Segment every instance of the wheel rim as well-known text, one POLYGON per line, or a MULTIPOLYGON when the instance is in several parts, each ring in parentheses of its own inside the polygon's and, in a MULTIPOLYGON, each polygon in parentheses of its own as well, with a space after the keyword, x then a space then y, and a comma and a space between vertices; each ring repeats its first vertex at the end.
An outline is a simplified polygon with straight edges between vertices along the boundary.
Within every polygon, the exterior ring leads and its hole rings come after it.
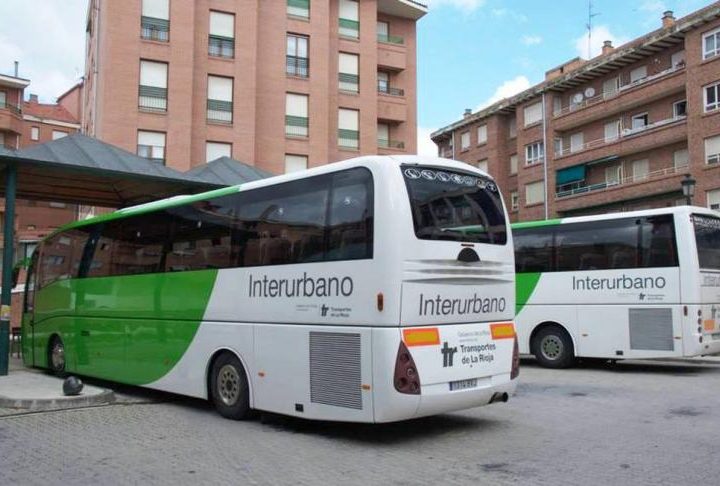
POLYGON ((64 357, 64 347, 62 343, 57 340, 53 345, 51 352, 51 362, 53 369, 58 370, 64 369, 65 360, 64 357))
POLYGON ((563 354, 564 350, 564 346, 562 340, 557 336, 553 335, 549 335, 542 338, 540 345, 540 349, 543 357, 548 360, 556 360, 560 358, 563 354))
POLYGON ((228 406, 233 406, 238 400, 240 393, 240 376, 238 370, 232 365, 228 364, 223 366, 220 370, 218 375, 217 388, 218 393, 223 403, 228 406))

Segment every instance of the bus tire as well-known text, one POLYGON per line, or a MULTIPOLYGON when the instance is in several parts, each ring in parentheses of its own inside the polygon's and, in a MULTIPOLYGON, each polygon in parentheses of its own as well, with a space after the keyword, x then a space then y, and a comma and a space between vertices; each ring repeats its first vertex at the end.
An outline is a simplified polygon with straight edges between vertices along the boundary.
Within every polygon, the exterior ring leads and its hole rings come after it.
POLYGON ((224 352, 215 359, 212 366, 210 380, 211 397, 217 411, 224 417, 235 420, 241 420, 249 418, 250 414, 249 397, 249 388, 244 369, 239 359, 233 354, 229 352, 224 352))
POLYGON ((62 376, 64 374, 66 365, 64 344, 61 338, 57 335, 53 335, 50 340, 48 347, 48 367, 52 373, 58 376, 62 376))
POLYGON ((557 369, 570 367, 575 363, 574 346, 571 338, 567 331, 560 326, 556 325, 546 325, 537 331, 533 339, 533 352, 539 364, 544 367, 557 369))

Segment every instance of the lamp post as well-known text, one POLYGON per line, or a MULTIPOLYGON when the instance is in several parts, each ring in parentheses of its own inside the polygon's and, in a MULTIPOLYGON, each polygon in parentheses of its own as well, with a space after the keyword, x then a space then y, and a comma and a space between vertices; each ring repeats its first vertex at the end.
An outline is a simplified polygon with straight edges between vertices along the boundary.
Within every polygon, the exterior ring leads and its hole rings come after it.
POLYGON ((682 191, 684 196, 686 200, 687 205, 692 205, 692 199, 694 195, 695 191, 696 181, 690 174, 685 174, 685 178, 681 181, 682 191))

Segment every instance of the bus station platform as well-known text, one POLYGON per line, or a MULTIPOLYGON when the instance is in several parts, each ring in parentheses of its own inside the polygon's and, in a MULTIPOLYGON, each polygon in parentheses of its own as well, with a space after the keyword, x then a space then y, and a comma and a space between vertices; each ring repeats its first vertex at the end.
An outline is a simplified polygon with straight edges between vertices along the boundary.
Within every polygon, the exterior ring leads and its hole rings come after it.
POLYGON ((10 358, 9 375, 0 377, 0 416, 21 413, 62 410, 102 405, 112 403, 116 400, 112 390, 85 384, 80 394, 75 396, 64 396, 63 391, 63 378, 57 377, 40 370, 24 368, 20 359, 10 358))

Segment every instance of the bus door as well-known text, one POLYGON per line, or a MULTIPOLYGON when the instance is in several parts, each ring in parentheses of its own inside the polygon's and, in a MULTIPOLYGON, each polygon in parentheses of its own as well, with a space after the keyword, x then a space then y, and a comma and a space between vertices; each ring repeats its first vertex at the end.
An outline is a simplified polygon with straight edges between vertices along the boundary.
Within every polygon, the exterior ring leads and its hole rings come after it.
POLYGON ((26 280, 22 314, 21 322, 22 330, 22 352, 25 365, 32 366, 35 364, 34 353, 34 324, 35 288, 37 280, 37 274, 39 247, 32 254, 30 265, 28 269, 26 280))

